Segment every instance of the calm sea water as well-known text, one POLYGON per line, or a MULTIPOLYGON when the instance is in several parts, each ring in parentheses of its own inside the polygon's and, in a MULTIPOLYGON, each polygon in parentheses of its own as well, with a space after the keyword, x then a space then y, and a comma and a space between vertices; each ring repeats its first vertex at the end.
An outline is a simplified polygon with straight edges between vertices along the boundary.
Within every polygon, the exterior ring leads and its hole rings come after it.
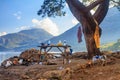
POLYGON ((0 65, 2 61, 3 63, 4 60, 14 56, 19 56, 21 52, 0 52, 0 65))
MULTIPOLYGON (((1 62, 2 62, 7 59, 14 56, 18 56, 22 53, 20 52, 0 52, 0 64, 1 66, 1 62)), ((50 52, 53 53, 56 57, 60 57, 61 55, 60 56, 61 52, 50 52)))

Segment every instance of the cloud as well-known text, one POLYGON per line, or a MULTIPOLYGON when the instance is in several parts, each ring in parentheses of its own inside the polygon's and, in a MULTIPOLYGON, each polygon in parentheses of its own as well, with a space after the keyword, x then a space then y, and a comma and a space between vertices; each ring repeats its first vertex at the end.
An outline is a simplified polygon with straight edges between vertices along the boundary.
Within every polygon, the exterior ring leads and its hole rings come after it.
POLYGON ((0 36, 6 35, 8 33, 6 32, 0 32, 0 36))
POLYGON ((15 17, 19 20, 21 19, 21 16, 19 16, 15 17))
POLYGON ((21 19, 21 15, 22 13, 23 12, 19 11, 13 14, 19 21, 21 19))
POLYGON ((75 17, 73 20, 72 18, 72 23, 76 25, 77 24, 79 23, 77 19, 76 21, 75 17))
POLYGON ((33 18, 32 22, 35 26, 33 27, 41 28, 53 35, 56 36, 59 34, 59 30, 57 25, 50 19, 49 18, 45 18, 45 19, 38 21, 40 20, 34 19, 33 18))

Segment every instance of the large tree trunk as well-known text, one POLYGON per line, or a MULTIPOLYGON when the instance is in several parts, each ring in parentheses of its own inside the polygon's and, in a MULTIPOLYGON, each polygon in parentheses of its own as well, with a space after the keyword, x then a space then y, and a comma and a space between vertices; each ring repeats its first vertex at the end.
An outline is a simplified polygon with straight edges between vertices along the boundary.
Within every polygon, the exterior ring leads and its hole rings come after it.
POLYGON ((95 42, 94 36, 96 28, 97 26, 99 29, 99 34, 101 34, 101 30, 99 26, 98 26, 102 21, 107 13, 109 4, 109 0, 98 0, 91 4, 92 5, 87 6, 87 7, 82 4, 79 0, 66 0, 66 2, 67 2, 72 13, 76 18, 82 25, 82 27, 86 43, 86 46, 88 53, 89 58, 92 58, 93 55, 100 54, 99 46, 98 48, 95 42), (90 10, 97 6, 98 4, 99 6, 96 11, 94 15, 93 16, 90 12, 90 10))

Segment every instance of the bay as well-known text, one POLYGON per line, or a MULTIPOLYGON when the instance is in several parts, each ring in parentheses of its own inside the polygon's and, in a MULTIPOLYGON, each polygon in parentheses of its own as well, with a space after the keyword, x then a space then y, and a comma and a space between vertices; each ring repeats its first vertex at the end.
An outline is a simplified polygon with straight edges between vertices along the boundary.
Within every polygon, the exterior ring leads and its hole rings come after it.
POLYGON ((14 56, 19 56, 21 52, 0 52, 0 64, 1 66, 1 62, 2 62, 7 59, 14 56))

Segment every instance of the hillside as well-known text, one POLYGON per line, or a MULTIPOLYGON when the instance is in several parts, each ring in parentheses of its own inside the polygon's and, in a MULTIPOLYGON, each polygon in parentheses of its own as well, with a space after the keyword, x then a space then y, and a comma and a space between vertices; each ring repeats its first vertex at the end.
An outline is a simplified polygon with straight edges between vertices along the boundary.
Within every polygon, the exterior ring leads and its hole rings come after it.
POLYGON ((36 29, 38 28, 35 29, 23 30, 17 33, 8 34, 4 36, 1 36, 0 39, 0 47, 1 45, 0 51, 12 50, 13 51, 23 51, 23 50, 35 47, 40 43, 46 40, 52 38, 50 37, 54 37, 52 35, 42 29, 36 29), (7 48, 8 49, 3 49, 3 48, 7 48))
MULTIPOLYGON (((120 32, 120 20, 119 16, 120 18, 120 13, 117 8, 110 8, 107 15, 104 20, 100 25, 100 26, 102 29, 101 44, 102 45, 104 45, 108 43, 112 43, 115 42, 119 39, 120 39, 120 34, 119 36, 120 32)), ((79 24, 76 25, 72 28, 68 30, 60 35, 49 40, 54 44, 57 44, 59 40, 63 41, 66 40, 69 45, 71 45, 74 51, 86 51, 85 40, 84 40, 84 36, 82 36, 82 39, 83 41, 80 43, 77 42, 77 33, 78 27, 81 25, 79 24)))
POLYGON ((101 43, 115 42, 119 39, 120 39, 120 34, 119 36, 120 32, 120 17, 119 19, 120 15, 120 10, 119 12, 117 8, 110 8, 107 14, 107 15, 103 21, 100 26, 102 29, 101 43))
MULTIPOLYGON (((116 51, 120 51, 120 39, 118 39, 117 42, 111 43, 111 45, 107 46, 104 48, 102 49, 107 50, 116 51)), ((109 42, 109 44, 110 44, 110 43, 109 42)))
POLYGON ((67 44, 72 46, 73 50, 75 51, 79 51, 81 48, 81 51, 84 51, 85 49, 85 45, 84 38, 81 40, 83 40, 82 43, 78 43, 77 39, 77 35, 78 27, 80 26, 78 23, 77 25, 70 29, 58 36, 54 37, 50 39, 52 45, 53 44, 57 44, 59 41, 60 39, 62 42, 62 44, 65 39, 67 43, 67 44))
MULTIPOLYGON (((12 50, 13 51, 22 51, 26 49, 33 48, 37 48, 36 46, 40 45, 39 44, 39 43, 44 42, 46 41, 46 43, 49 38, 52 44, 57 44, 60 39, 63 42, 65 39, 69 45, 71 45, 74 51, 86 51, 85 40, 84 41, 84 36, 82 36, 82 42, 80 43, 77 42, 77 34, 78 26, 79 28, 80 24, 78 24, 74 26, 70 29, 63 33, 58 36, 53 37, 53 36, 42 29, 36 29, 24 30, 17 33, 14 33, 10 34, 0 37, 0 51, 12 50)), ((112 43, 116 42, 119 38, 120 40, 120 21, 119 23, 120 19, 120 13, 117 8, 110 8, 107 14, 107 15, 104 20, 100 25, 101 29, 102 27, 101 45, 106 45, 108 43, 112 43)), ((112 45, 107 45, 108 48, 109 47, 112 45)), ((105 50, 109 50, 110 49, 106 48, 105 50)))

